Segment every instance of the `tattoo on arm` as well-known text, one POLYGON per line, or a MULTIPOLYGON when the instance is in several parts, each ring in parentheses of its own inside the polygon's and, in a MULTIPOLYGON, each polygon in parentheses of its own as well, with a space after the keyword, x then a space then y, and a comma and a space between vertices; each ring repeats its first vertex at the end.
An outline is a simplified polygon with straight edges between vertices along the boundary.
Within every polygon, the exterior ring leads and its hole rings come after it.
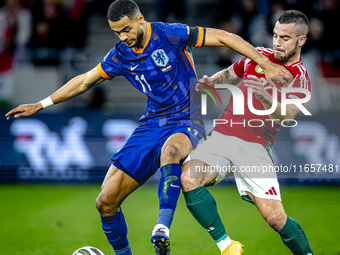
POLYGON ((243 79, 239 77, 238 77, 235 72, 232 64, 231 66, 226 69, 223 70, 217 73, 219 77, 216 81, 216 84, 229 84, 236 85, 243 79))

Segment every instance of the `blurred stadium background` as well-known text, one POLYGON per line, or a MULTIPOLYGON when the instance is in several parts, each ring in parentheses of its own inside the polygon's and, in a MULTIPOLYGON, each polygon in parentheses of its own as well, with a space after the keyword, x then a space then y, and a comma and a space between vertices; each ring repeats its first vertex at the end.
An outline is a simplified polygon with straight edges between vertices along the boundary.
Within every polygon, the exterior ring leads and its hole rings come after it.
MULTIPOLYGON (((1 222, 0 254, 71 254, 72 250, 86 245, 105 246, 107 254, 112 253, 100 228, 100 224, 94 206, 94 200, 110 163, 110 158, 124 143, 138 124, 138 118, 144 113, 146 98, 135 90, 124 78, 120 77, 105 82, 88 92, 74 99, 47 109, 29 118, 6 121, 5 117, 0 118, 0 182, 1 222), (38 219, 49 208, 56 208, 60 202, 64 201, 63 214, 81 214, 88 209, 81 227, 88 235, 80 234, 73 243, 60 239, 58 245, 49 244, 50 250, 32 248, 32 243, 28 239, 23 246, 15 246, 16 237, 23 238, 28 235, 38 239, 42 229, 58 229, 64 226, 57 213, 51 209, 46 212, 54 222, 52 226, 42 226, 38 219), (16 211, 22 211, 28 221, 6 221, 8 216, 21 217, 16 211), (82 192, 92 198, 83 206, 82 192), (85 227, 90 220, 95 228, 85 227), (22 235, 19 229, 28 222, 22 235), (89 244, 87 240, 96 240, 94 236, 99 240, 89 244), (62 249, 64 244, 69 248, 68 252, 62 249)), ((296 9, 305 13, 309 19, 310 27, 307 43, 302 49, 302 58, 312 82, 312 99, 305 105, 313 116, 297 116, 298 125, 293 128, 282 128, 273 147, 274 158, 277 166, 295 166, 300 170, 295 173, 280 173, 280 181, 287 193, 286 207, 291 208, 293 217, 303 209, 307 213, 299 220, 308 219, 314 222, 305 221, 314 242, 322 235, 317 254, 340 254, 338 242, 339 235, 340 196, 340 143, 340 43, 336 38, 339 22, 340 0, 208 0, 136 0, 147 21, 181 22, 191 26, 215 27, 238 34, 255 46, 272 47, 272 30, 277 19, 284 10, 296 9), (318 172, 312 172, 311 164, 320 167, 318 172), (325 224, 314 224, 318 220, 325 224)), ((86 72, 96 66, 118 40, 107 24, 106 11, 112 0, 0 0, 0 115, 4 116, 10 109, 24 103, 34 103, 51 94, 74 76, 86 72)), ((137 227, 137 233, 145 234, 140 244, 141 252, 135 254, 152 254, 148 240, 157 212, 156 186, 158 177, 158 172, 139 193, 127 201, 132 207, 125 211, 132 225, 137 224, 133 216, 137 209, 132 204, 147 208, 145 225, 137 227), (152 193, 155 200, 144 205, 138 202, 152 193)), ((259 243, 274 237, 259 218, 248 212, 250 206, 238 200, 235 189, 227 186, 234 183, 232 177, 224 182, 225 186, 216 189, 215 194, 223 201, 223 194, 228 194, 228 202, 235 195, 235 209, 231 210, 225 204, 226 220, 237 216, 243 208, 247 212, 238 225, 248 225, 250 221, 261 222, 264 231, 255 239, 244 237, 245 226, 238 232, 239 237, 251 240, 253 254, 258 251, 259 243)), ((228 49, 204 48, 193 51, 198 76, 210 75, 240 59, 242 57, 228 49)), ((182 230, 176 220, 185 224, 192 221, 192 228, 203 235, 201 243, 207 243, 207 248, 195 244, 187 250, 178 249, 176 254, 217 254, 214 248, 208 238, 191 218, 181 199, 178 209, 184 216, 177 212, 174 228, 184 232, 177 236, 178 247, 185 246, 190 236, 182 230)), ((212 130, 211 119, 216 118, 223 108, 214 106, 212 100, 208 100, 207 131, 212 130)), ((219 92, 225 107, 229 100, 230 92, 219 92)), ((64 236, 73 238, 82 230, 75 228, 64 236)), ((137 238, 134 227, 129 229, 132 236, 137 238)), ((274 254, 263 249, 259 254, 274 254)), ((38 245, 45 247, 43 242, 38 245)))

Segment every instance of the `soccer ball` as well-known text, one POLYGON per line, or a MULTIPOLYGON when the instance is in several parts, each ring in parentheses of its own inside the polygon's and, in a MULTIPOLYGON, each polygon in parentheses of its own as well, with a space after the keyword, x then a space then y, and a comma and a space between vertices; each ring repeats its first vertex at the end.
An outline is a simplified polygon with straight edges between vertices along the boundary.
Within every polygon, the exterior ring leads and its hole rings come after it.
POLYGON ((94 247, 88 246, 84 247, 83 247, 76 250, 72 255, 104 255, 104 253, 98 249, 94 247))

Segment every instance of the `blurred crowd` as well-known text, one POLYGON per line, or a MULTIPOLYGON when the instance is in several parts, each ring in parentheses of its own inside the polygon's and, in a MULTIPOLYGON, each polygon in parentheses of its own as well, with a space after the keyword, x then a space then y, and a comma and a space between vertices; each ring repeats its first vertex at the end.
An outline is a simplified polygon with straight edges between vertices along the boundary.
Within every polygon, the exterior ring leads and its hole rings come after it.
MULTIPOLYGON (((4 4, 0 10, 0 21, 1 54, 9 58, 13 55, 13 51, 16 46, 18 48, 26 46, 33 50, 33 61, 37 64, 45 64, 50 62, 53 64, 58 63, 57 50, 67 47, 83 48, 87 33, 86 28, 86 0, 5 0, 4 4), (43 49, 54 49, 50 51, 46 51, 43 49)), ((6 67, 1 66, 0 72, 10 68, 11 61, 6 61, 6 67)))
MULTIPOLYGON (((95 8, 102 10, 101 15, 105 16, 105 11, 112 0, 0 0, 0 105, 11 97, 13 85, 11 73, 13 68, 13 63, 19 64, 27 60, 37 66, 56 65, 60 64, 60 53, 64 48, 83 49, 86 45, 86 39, 88 35, 88 18, 95 8)), ((303 53, 310 53, 319 67, 324 77, 340 78, 340 44, 336 37, 338 21, 337 19, 340 14, 340 0, 227 0, 219 0, 214 12, 200 14, 208 19, 212 19, 216 27, 237 34, 255 46, 272 47, 272 33, 276 20, 284 10, 295 9, 302 11, 309 18, 310 26, 307 43, 303 48, 303 53)), ((153 4, 157 20, 167 22, 169 15, 174 14, 176 21, 185 23, 191 9, 195 7, 194 0, 149 0, 153 4)), ((231 52, 226 49, 220 49, 218 63, 222 67, 230 65, 233 61, 231 52)), ((143 0, 142 4, 147 1, 143 0)))
MULTIPOLYGON (((272 47, 272 32, 278 18, 285 10, 294 9, 299 10, 307 16, 310 24, 308 38, 306 43, 302 49, 302 53, 309 53, 315 55, 322 72, 325 77, 340 77, 340 42, 335 39, 335 31, 337 30, 338 18, 340 14, 340 0, 311 0, 307 1, 297 0, 236 0, 234 1, 220 1, 219 13, 216 18, 216 22, 220 28, 237 34, 255 46, 259 46, 272 47)), ((220 66, 228 66, 231 62, 229 51, 225 52, 221 51, 220 66)))
POLYGON ((0 103, 5 104, 11 96, 13 88, 13 81, 11 73, 14 62, 19 63, 29 60, 36 65, 58 65, 60 61, 60 54, 61 50, 67 47, 78 48, 84 48, 87 34, 87 5, 86 0, 6 0, 1 2, 0 15, 0 103))

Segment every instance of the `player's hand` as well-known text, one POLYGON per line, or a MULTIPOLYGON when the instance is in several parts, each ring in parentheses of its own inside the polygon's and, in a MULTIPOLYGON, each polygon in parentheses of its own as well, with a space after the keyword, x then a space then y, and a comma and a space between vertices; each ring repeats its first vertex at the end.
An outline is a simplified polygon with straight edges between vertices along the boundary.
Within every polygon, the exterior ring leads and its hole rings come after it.
POLYGON ((14 109, 13 109, 6 114, 7 119, 8 121, 11 117, 18 118, 30 116, 34 114, 43 108, 40 102, 33 104, 24 104, 14 109))
POLYGON ((285 67, 275 63, 270 62, 268 66, 264 70, 266 78, 271 87, 275 87, 275 85, 274 81, 277 81, 281 83, 284 87, 288 87, 291 82, 292 82, 293 78, 291 74, 288 69, 285 68, 285 67))
POLYGON ((195 89, 197 91, 199 91, 199 88, 206 88, 206 85, 208 85, 212 87, 214 87, 215 84, 218 78, 218 75, 217 74, 213 75, 215 76, 209 77, 206 75, 205 75, 200 79, 199 79, 195 89))
POLYGON ((264 89, 263 82, 263 81, 257 77, 253 75, 249 75, 242 81, 244 82, 244 86, 248 88, 252 88, 253 90, 253 92, 258 99, 262 100, 266 99, 268 95, 271 95, 264 89))

